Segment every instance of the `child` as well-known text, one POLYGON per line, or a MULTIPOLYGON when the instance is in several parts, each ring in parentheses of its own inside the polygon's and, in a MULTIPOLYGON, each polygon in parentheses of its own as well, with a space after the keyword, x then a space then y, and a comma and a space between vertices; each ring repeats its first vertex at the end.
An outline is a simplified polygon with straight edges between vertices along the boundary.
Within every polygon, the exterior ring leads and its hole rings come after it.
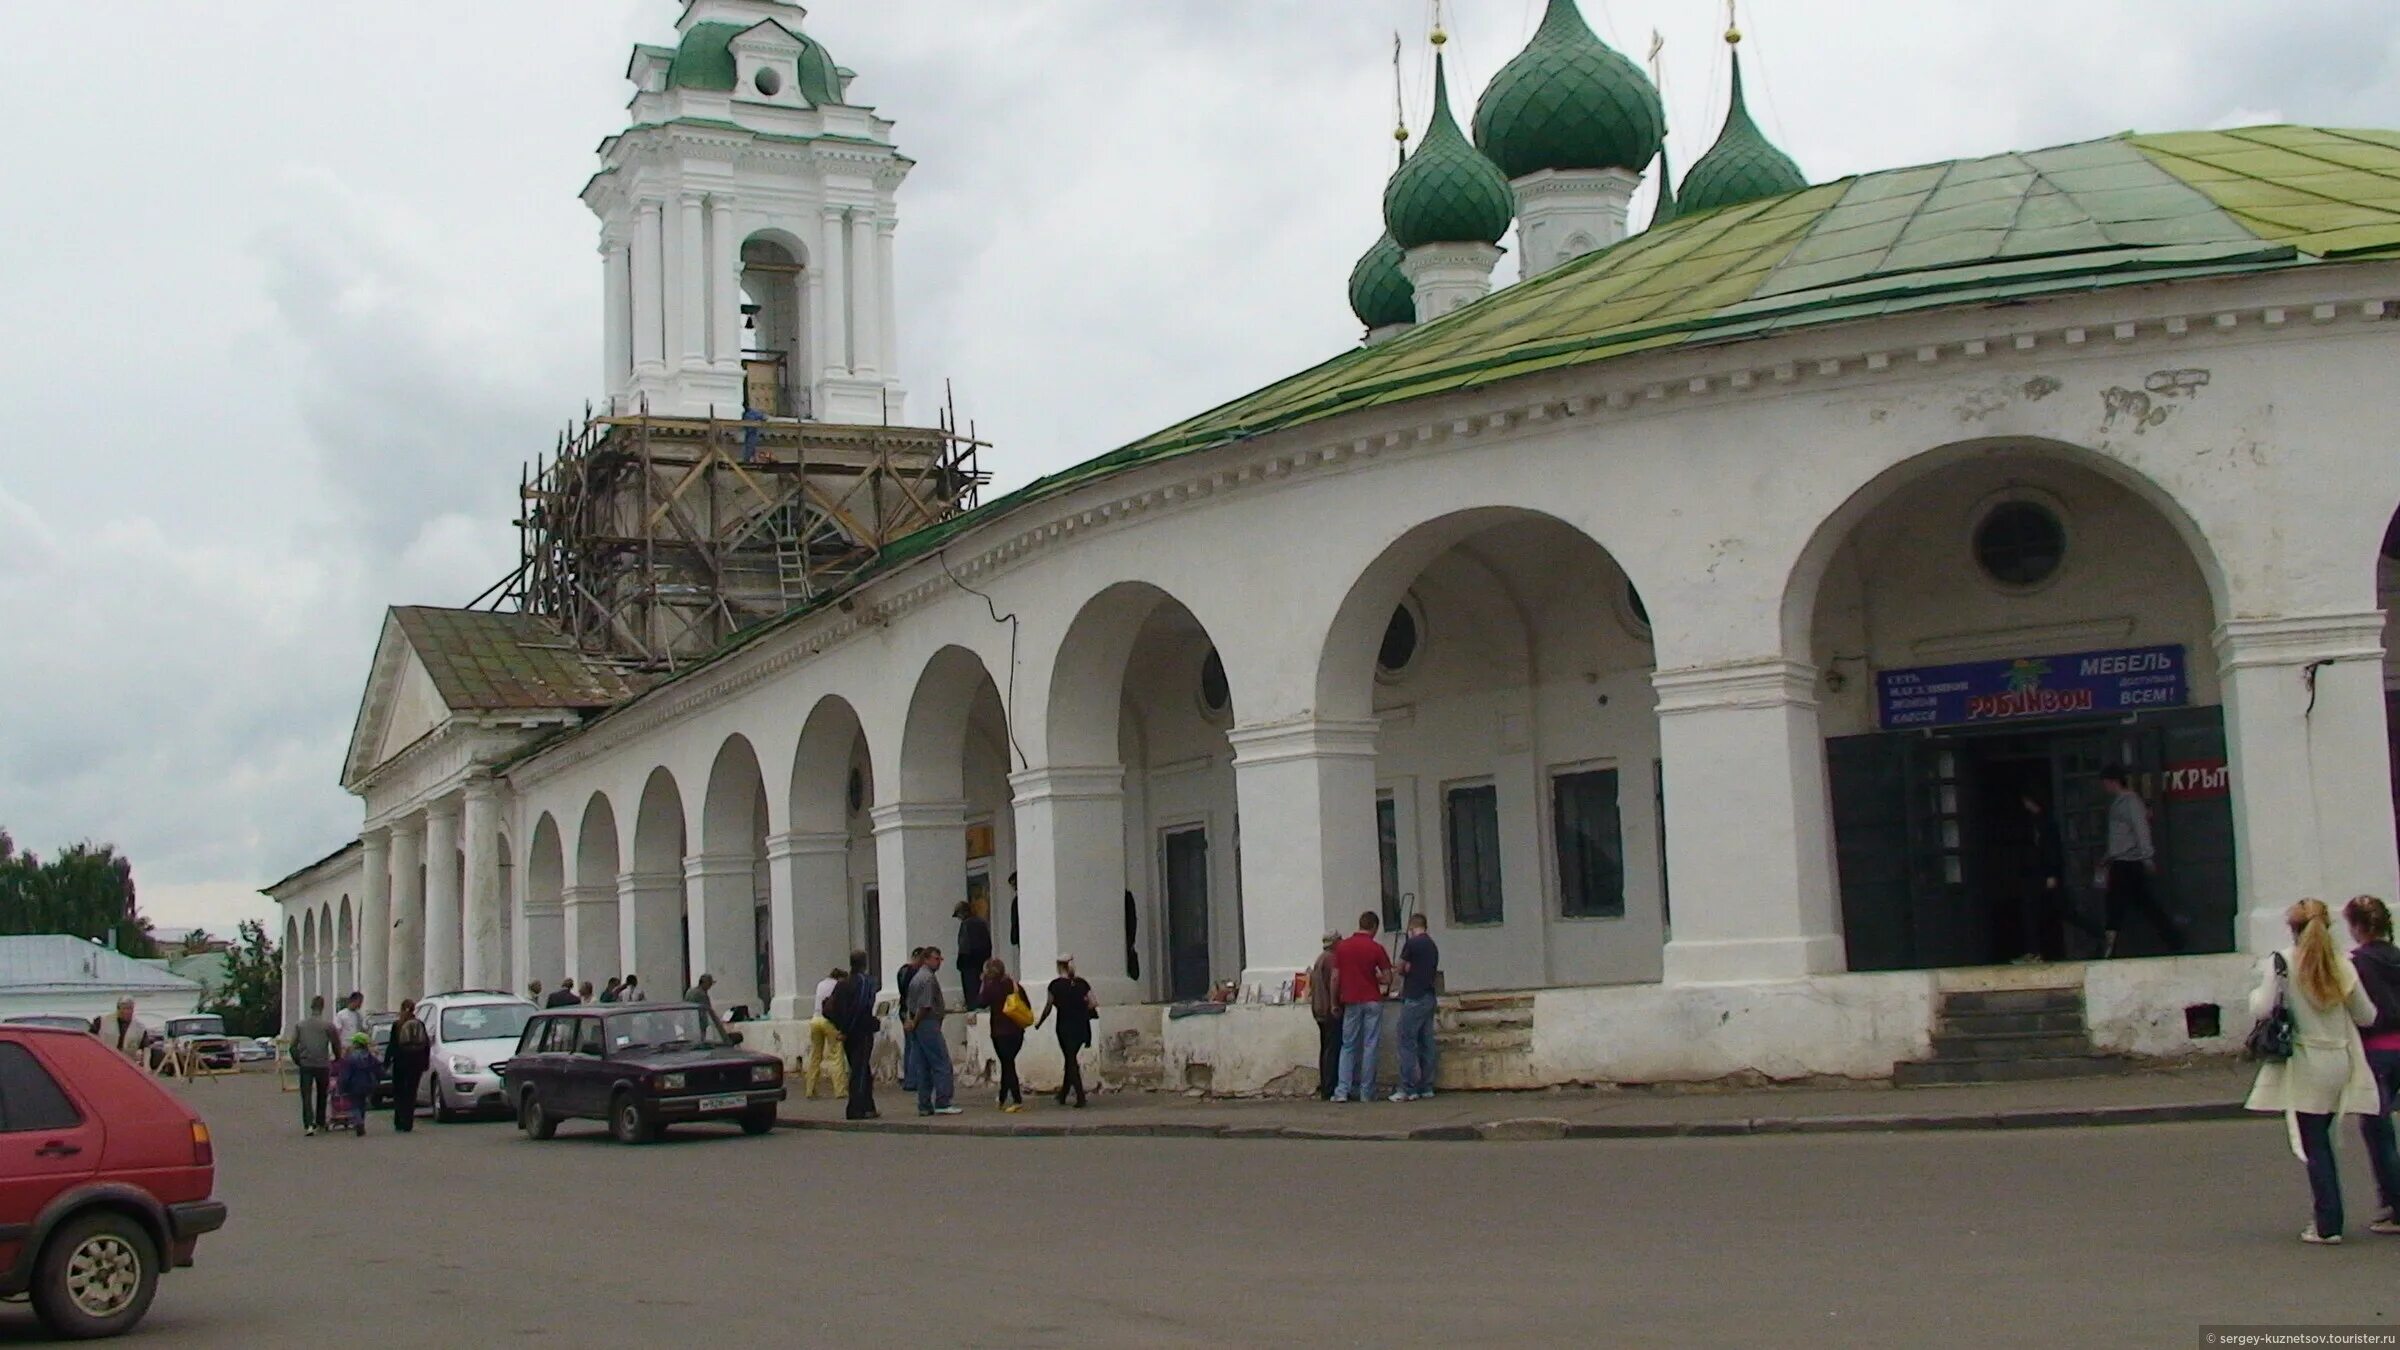
POLYGON ((350 1047, 335 1068, 336 1089, 346 1101, 354 1133, 360 1138, 366 1133, 366 1106, 371 1100, 380 1075, 379 1063, 372 1052, 369 1035, 359 1032, 350 1038, 350 1047))

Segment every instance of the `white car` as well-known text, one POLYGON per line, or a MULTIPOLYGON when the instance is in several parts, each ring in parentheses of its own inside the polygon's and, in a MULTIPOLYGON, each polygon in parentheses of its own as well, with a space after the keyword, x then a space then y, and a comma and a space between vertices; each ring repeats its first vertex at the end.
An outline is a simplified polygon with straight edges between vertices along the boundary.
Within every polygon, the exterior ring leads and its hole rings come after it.
POLYGON ((513 1115, 502 1080, 490 1066, 511 1056, 535 1005, 523 997, 497 991, 463 991, 429 996, 418 1003, 417 1012, 432 1040, 431 1062, 419 1095, 419 1105, 430 1108, 436 1121, 448 1123, 469 1115, 513 1115))

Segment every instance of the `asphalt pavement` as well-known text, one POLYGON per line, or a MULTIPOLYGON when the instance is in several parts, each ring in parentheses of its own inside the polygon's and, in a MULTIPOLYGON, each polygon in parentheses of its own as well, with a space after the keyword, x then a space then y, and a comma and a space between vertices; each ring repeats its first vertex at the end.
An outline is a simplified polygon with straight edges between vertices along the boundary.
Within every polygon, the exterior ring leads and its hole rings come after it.
MULTIPOLYGON (((1477 1146, 1270 1139, 941 1137, 689 1127, 650 1147, 619 1147, 588 1123, 536 1144, 503 1123, 420 1127, 400 1137, 379 1117, 367 1139, 300 1137, 294 1098, 260 1076, 181 1087, 215 1126, 229 1226, 201 1244, 198 1268, 170 1275, 138 1340, 181 1347, 574 1345, 923 1346, 2193 1346, 2204 1323, 2392 1323, 2400 1240, 2365 1235, 2368 1179, 2353 1139, 2343 1140, 2354 1236, 2340 1249, 2302 1246, 2307 1191, 2275 1119, 2077 1128, 1570 1140, 1477 1146)), ((0 1308, 0 1345, 35 1339, 29 1314, 0 1308)))

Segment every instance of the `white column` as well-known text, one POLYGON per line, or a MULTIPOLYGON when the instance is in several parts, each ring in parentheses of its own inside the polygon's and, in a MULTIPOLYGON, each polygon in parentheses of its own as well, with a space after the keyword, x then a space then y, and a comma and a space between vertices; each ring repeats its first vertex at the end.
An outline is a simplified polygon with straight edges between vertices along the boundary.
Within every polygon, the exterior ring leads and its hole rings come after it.
POLYGON ((848 238, 844 210, 830 205, 822 211, 820 260, 816 268, 823 278, 822 319, 815 335, 827 375, 846 375, 851 369, 847 288, 848 265, 846 261, 848 238))
POLYGON ((846 965, 850 945, 848 913, 848 835, 842 832, 797 831, 771 836, 766 842, 770 874, 770 938, 778 988, 770 1015, 779 1020, 805 1020, 814 1014, 810 1004, 820 972, 846 965))
POLYGON ((954 960, 957 921, 950 916, 956 905, 965 898, 965 807, 963 802, 912 802, 878 805, 869 812, 875 835, 882 920, 882 943, 887 963, 897 963, 913 946, 936 945, 954 960))
MULTIPOLYGON (((620 942, 619 894, 614 884, 567 887, 562 894, 563 954, 561 967, 574 979, 591 979, 597 986, 628 969, 619 958, 620 942)), ((555 971, 537 965, 530 978, 555 979, 555 971)))
POLYGON ((711 255, 709 282, 711 298, 711 362, 720 373, 738 376, 741 369, 743 334, 739 289, 741 239, 736 221, 736 202, 728 195, 713 195, 709 198, 711 255))
POLYGON ((461 823, 460 803, 453 797, 429 805, 427 813, 424 983, 428 994, 463 988, 463 900, 459 862, 461 823))
POLYGON ((1492 273, 1503 253, 1499 248, 1482 243, 1428 244, 1406 251, 1402 267, 1414 290, 1417 322, 1431 322, 1490 293, 1492 273))
POLYGON ((655 1000, 679 998, 685 990, 685 954, 682 935, 684 878, 678 873, 628 873, 619 875, 617 891, 620 953, 624 973, 639 975, 648 998, 655 1000))
POLYGON ((862 375, 880 372, 882 344, 878 334, 881 313, 880 256, 874 211, 859 207, 851 217, 850 277, 853 320, 851 343, 853 369, 862 375))
POLYGON ((1380 879, 1375 836, 1376 722, 1306 718, 1284 722, 1238 726, 1231 730, 1240 825, 1245 989, 1284 987, 1294 973, 1311 965, 1321 950, 1321 936, 1329 927, 1348 932, 1361 912, 1380 906, 1380 879))
POLYGON ((2383 614, 2371 611, 2234 620, 2221 626, 2214 637, 2223 680, 2240 908, 2235 937, 2242 950, 2261 954, 2289 943, 2282 912, 2298 898, 2319 897, 2337 914, 2350 896, 2363 893, 2389 898, 2400 892, 2400 862, 2396 862, 2389 755, 2384 711, 2383 614))
POLYGON ((623 391, 632 373, 632 344, 633 340, 631 259, 627 244, 621 239, 609 239, 603 244, 604 268, 603 316, 605 340, 603 388, 613 394, 623 391))
POLYGON ((669 314, 679 334, 680 366, 686 370, 704 370, 708 364, 708 310, 710 293, 705 232, 704 201, 696 192, 680 196, 675 238, 675 284, 670 297, 669 314))
POLYGON ((464 792, 464 833, 465 881, 462 977, 465 988, 510 989, 511 964, 504 918, 499 847, 500 822, 498 785, 487 778, 469 781, 464 792))
POLYGON ((353 955, 356 933, 356 913, 354 907, 352 915, 352 937, 347 941, 341 939, 338 920, 332 955, 332 973, 329 987, 336 999, 346 999, 348 993, 355 989, 353 955))
POLYGON ((390 998, 389 963, 391 916, 390 836, 387 830, 366 830, 362 835, 362 893, 358 916, 359 985, 369 1010, 381 1010, 397 1006, 390 998))
MULTIPOLYGON (((1032 983, 1048 977, 1060 952, 1073 953, 1101 1003, 1119 1005, 1142 1002, 1141 985, 1124 976, 1123 896, 1126 875, 1123 767, 1111 765, 1041 767, 1011 774, 1022 928, 1021 977, 1032 983)), ((996 936, 1006 937, 1006 913, 993 915, 996 936)))
POLYGON ((659 374, 665 371, 664 331, 662 314, 664 265, 662 215, 663 203, 648 199, 637 206, 635 236, 630 261, 632 294, 630 306, 633 366, 636 374, 659 374))
POLYGON ((405 817, 390 826, 390 866, 393 915, 388 940, 387 993, 393 1010, 402 1001, 420 998, 424 995, 423 966, 426 891, 423 864, 426 823, 422 814, 405 817))
POLYGON ((1672 937, 1664 949, 1664 980, 1670 984, 1794 979, 1844 970, 1823 752, 1814 692, 1818 672, 1807 663, 1773 658, 1732 665, 1656 672, 1669 871, 1673 889, 1672 937))
MULTIPOLYGON (((877 277, 879 298, 878 319, 881 359, 880 370, 888 380, 898 375, 895 264, 896 252, 895 245, 896 219, 886 216, 877 220, 877 277)), ((893 416, 897 418, 901 415, 896 409, 893 416)))
POLYGON ((692 855, 684 858, 691 971, 695 980, 703 973, 715 976, 712 997, 721 1015, 736 1005, 747 1005, 753 1016, 763 1015, 756 978, 754 860, 749 854, 692 855))
POLYGON ((287 1034, 301 1016, 305 1006, 304 997, 303 955, 299 938, 300 926, 289 922, 291 912, 287 906, 278 906, 283 925, 275 935, 280 947, 282 974, 281 985, 282 1025, 287 1034))

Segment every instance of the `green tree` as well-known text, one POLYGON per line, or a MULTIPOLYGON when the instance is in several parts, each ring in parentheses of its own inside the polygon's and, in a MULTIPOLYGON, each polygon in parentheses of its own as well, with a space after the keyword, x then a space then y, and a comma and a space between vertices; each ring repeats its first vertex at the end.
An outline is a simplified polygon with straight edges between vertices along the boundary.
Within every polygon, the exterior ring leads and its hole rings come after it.
POLYGON ((222 1016, 230 1035, 258 1037, 278 1035, 281 1030, 282 990, 281 954, 262 923, 245 919, 239 926, 239 937, 228 953, 227 975, 221 987, 202 1008, 222 1016))
POLYGON ((113 845, 81 843, 68 847, 47 863, 31 852, 19 852, 4 830, 0 830, 0 934, 66 934, 89 940, 115 939, 116 948, 129 956, 156 957, 150 922, 139 913, 130 860, 118 855, 113 845))

